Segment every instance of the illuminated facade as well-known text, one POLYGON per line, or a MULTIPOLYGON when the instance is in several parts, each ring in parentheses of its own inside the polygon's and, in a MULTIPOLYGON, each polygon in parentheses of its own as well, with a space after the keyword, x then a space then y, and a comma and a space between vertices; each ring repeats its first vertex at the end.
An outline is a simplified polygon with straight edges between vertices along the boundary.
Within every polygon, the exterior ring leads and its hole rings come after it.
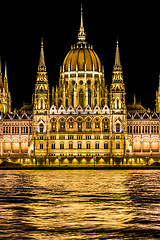
MULTIPOLYGON (((159 125, 160 99, 160 86, 156 96, 156 112, 147 112, 142 106, 137 104, 135 98, 133 104, 127 106, 125 100, 125 86, 123 80, 123 74, 119 51, 118 40, 116 46, 115 61, 112 74, 112 82, 109 91, 105 82, 104 69, 99 58, 93 49, 93 47, 86 42, 86 35, 83 25, 83 16, 81 10, 81 20, 80 29, 78 35, 78 41, 71 49, 66 56, 60 69, 59 86, 52 87, 52 98, 50 102, 50 97, 47 71, 45 63, 43 40, 41 40, 41 46, 40 57, 33 99, 33 110, 23 106, 18 113, 5 113, 11 112, 10 95, 8 90, 1 81, 1 94, 4 90, 7 104, 5 110, 1 109, 1 156, 5 158, 15 157, 19 163, 27 164, 64 165, 74 164, 75 165, 97 164, 101 165, 105 164, 109 165, 118 164, 145 164, 149 162, 158 161, 158 157, 160 152, 159 125)), ((8 85, 7 76, 5 72, 5 78, 8 85)))

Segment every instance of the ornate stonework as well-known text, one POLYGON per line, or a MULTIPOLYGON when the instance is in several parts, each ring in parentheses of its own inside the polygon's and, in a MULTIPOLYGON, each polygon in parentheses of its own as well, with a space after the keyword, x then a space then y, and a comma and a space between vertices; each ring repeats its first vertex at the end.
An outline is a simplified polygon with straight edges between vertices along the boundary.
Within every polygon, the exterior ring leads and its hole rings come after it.
POLYGON ((136 99, 134 96, 134 103, 127 106, 125 99, 125 85, 123 79, 123 72, 120 57, 118 39, 115 54, 115 61, 112 74, 112 82, 108 91, 104 75, 104 69, 98 56, 91 45, 87 44, 83 21, 83 14, 81 8, 81 18, 80 29, 78 35, 78 42, 73 46, 66 56, 60 69, 59 86, 52 87, 52 98, 50 102, 49 88, 47 70, 45 63, 43 39, 41 41, 40 57, 33 99, 33 107, 28 105, 21 108, 19 112, 11 113, 11 103, 6 70, 3 84, 2 79, 2 75, 0 70, 1 103, 0 106, 2 112, 0 121, 1 131, 1 158, 15 158, 18 163, 35 165, 40 164, 57 166, 61 165, 96 165, 114 165, 119 164, 123 165, 152 163, 159 160, 160 149, 159 145, 160 141, 159 136, 159 118, 160 90, 156 94, 156 112, 147 111, 141 105, 136 103, 136 99))

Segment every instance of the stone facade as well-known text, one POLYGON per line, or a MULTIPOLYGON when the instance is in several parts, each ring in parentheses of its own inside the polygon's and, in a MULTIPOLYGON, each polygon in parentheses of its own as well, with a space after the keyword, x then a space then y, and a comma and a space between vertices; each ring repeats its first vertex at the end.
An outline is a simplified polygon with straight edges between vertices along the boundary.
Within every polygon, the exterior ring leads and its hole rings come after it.
MULTIPOLYGON (((83 24, 83 15, 81 11, 81 20, 80 29, 78 35, 78 42, 73 46, 66 56, 60 69, 59 86, 52 87, 52 98, 50 102, 50 98, 47 69, 45 64, 43 38, 41 42, 40 58, 33 98, 33 108, 28 112, 29 106, 21 108, 19 112, 11 113, 10 105, 10 94, 6 87, 1 82, 1 92, 8 92, 8 100, 7 114, 1 106, 0 133, 0 142, 1 146, 0 151, 2 158, 15 158, 19 163, 26 164, 64 165, 73 164, 97 164, 101 165, 105 164, 109 165, 118 164, 144 164, 159 161, 160 146, 159 131, 159 108, 160 90, 156 95, 156 112, 146 111, 134 98, 134 103, 130 105, 126 105, 125 96, 125 85, 123 81, 123 72, 120 57, 119 46, 117 41, 115 56, 115 61, 112 74, 112 82, 109 91, 107 87, 104 75, 104 69, 99 58, 93 49, 86 41, 86 35, 83 24)), ((5 79, 7 79, 6 70, 5 71, 5 79)))

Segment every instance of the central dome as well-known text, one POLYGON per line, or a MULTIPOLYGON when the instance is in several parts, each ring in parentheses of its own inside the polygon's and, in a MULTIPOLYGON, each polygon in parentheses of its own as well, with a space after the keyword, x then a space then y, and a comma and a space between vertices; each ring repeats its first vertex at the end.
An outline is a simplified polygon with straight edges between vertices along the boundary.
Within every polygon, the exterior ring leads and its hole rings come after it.
POLYGON ((78 35, 78 40, 76 47, 75 46, 71 48, 71 49, 66 56, 63 63, 63 68, 65 72, 72 71, 95 71, 99 72, 101 69, 101 63, 97 55, 93 49, 93 47, 87 44, 86 39, 86 34, 84 30, 83 23, 83 18, 82 5, 81 7, 81 20, 80 29, 78 35))
POLYGON ((69 71, 67 70, 74 71, 99 71, 101 68, 101 63, 99 58, 93 49, 93 48, 86 44, 77 44, 77 47, 71 48, 71 49, 66 56, 63 63, 64 69, 64 71, 69 71))

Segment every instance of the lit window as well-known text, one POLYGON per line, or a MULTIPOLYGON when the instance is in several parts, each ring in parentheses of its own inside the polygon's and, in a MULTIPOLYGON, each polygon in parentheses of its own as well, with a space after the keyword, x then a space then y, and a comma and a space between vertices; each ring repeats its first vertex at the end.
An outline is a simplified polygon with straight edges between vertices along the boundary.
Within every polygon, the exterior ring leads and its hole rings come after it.
POLYGON ((40 123, 39 128, 40 133, 43 133, 44 129, 44 125, 42 123, 41 125, 40 123))
POLYGON ((61 143, 60 145, 60 149, 64 149, 64 143, 61 143))
POLYGON ((99 149, 99 143, 95 143, 95 149, 99 149))
POLYGON ((40 147, 40 149, 43 149, 43 144, 41 142, 40 147))
POLYGON ((118 141, 116 144, 116 149, 120 149, 120 143, 118 141))
POLYGON ((108 149, 108 143, 104 143, 104 149, 108 149))
POLYGON ((116 132, 119 133, 120 131, 120 124, 118 122, 116 125, 116 132))
POLYGON ((82 144, 80 143, 78 143, 78 149, 82 149, 82 144))

